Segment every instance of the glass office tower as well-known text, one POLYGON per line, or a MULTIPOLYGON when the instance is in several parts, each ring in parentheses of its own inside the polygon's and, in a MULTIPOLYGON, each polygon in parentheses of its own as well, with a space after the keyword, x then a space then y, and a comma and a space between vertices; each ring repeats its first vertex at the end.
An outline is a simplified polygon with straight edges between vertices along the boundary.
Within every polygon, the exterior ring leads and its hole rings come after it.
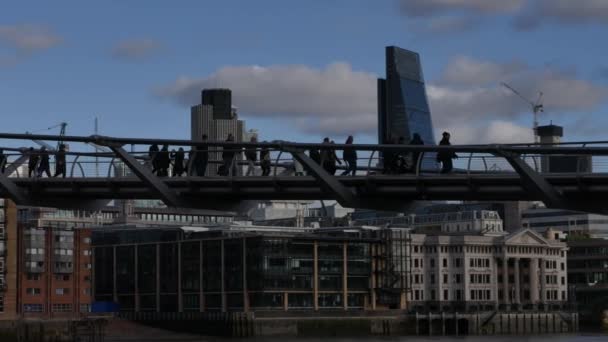
POLYGON ((389 45, 386 49, 386 79, 378 79, 378 136, 380 144, 386 143, 393 138, 404 137, 408 143, 414 133, 419 133, 425 144, 435 144, 435 138, 432 124, 431 115, 426 92, 419 54, 408 50, 389 45))

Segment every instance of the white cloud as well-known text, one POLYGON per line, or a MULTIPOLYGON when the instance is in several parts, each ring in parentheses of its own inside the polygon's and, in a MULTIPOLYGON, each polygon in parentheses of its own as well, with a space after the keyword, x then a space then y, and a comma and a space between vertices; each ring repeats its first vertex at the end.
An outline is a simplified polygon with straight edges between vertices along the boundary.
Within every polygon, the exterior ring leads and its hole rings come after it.
POLYGON ((62 42, 62 38, 53 32, 53 30, 47 27, 38 25, 0 25, 0 45, 6 45, 13 51, 5 55, 0 55, 0 66, 13 65, 30 56, 34 53, 52 48, 58 45, 62 42))
POLYGON ((480 16, 493 17, 501 15, 512 17, 514 26, 519 29, 533 29, 543 24, 553 22, 560 24, 585 24, 594 23, 603 25, 608 24, 608 1, 604 0, 400 0, 399 4, 402 14, 412 18, 425 18, 416 24, 432 28, 434 20, 445 20, 446 16, 452 16, 450 20, 456 22, 456 18, 460 18, 464 22, 475 20, 480 20, 480 16))
POLYGON ((608 24, 608 1, 602 0, 537 0, 531 3, 530 9, 518 16, 515 21, 516 27, 520 29, 533 29, 547 22, 557 22, 561 24, 587 24, 591 23, 608 24))
POLYGON ((117 43, 112 49, 111 53, 114 58, 125 61, 139 61, 147 58, 162 50, 162 44, 152 39, 131 39, 133 40, 128 40, 117 43))
MULTIPOLYGON (((155 94, 160 97, 174 101, 184 106, 200 103, 200 92, 203 88, 224 87, 232 89, 234 103, 242 113, 252 116, 289 120, 295 130, 329 135, 364 134, 375 135, 377 122, 376 76, 367 72, 353 70, 348 63, 335 63, 320 69, 300 65, 248 66, 223 67, 208 77, 197 78, 181 77, 170 84, 156 89, 155 94)), ((460 56, 450 61, 438 79, 427 83, 427 92, 437 133, 449 129, 458 143, 491 142, 506 142, 531 138, 530 129, 512 124, 521 119, 532 122, 529 105, 499 84, 506 81, 526 96, 535 99, 537 92, 542 90, 545 94, 544 102, 547 112, 552 114, 587 112, 595 110, 607 99, 608 91, 605 87, 579 78, 574 72, 549 67, 537 68, 518 62, 497 63, 460 56)))
POLYGON ((480 61, 467 57, 457 57, 448 64, 439 80, 428 85, 427 90, 436 127, 452 126, 461 122, 489 122, 493 120, 512 121, 526 115, 530 115, 531 107, 519 97, 500 85, 500 82, 506 82, 514 87, 524 96, 535 102, 539 90, 543 92, 545 108, 548 113, 555 114, 593 111, 606 101, 608 94, 608 88, 576 77, 575 73, 549 67, 537 68, 516 62, 500 63, 480 61))
POLYGON ((526 0, 400 0, 400 6, 403 13, 409 16, 427 16, 456 11, 490 13, 497 13, 512 12, 518 10, 524 5, 526 0))
POLYGON ((208 77, 200 78, 181 77, 169 85, 159 88, 155 92, 158 96, 171 99, 183 105, 189 106, 200 102, 200 91, 204 88, 224 87, 232 90, 234 103, 241 112, 254 116, 284 118, 289 117, 295 119, 301 129, 329 134, 339 134, 372 133, 376 128, 376 76, 368 72, 356 71, 347 63, 332 63, 321 70, 302 65, 277 65, 265 67, 257 66, 232 66, 222 68, 208 77))

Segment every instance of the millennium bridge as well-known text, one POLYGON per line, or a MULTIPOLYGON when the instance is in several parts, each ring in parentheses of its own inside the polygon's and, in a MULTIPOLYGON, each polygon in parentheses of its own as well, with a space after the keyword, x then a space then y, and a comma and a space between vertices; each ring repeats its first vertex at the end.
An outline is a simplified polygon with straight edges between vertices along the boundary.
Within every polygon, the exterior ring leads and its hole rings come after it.
MULTIPOLYGON (((0 166, 0 196, 9 198, 19 205, 76 208, 92 208, 116 199, 157 199, 172 207, 233 210, 246 200, 335 200, 344 207, 389 210, 405 210, 413 201, 444 200, 497 201, 542 201, 548 207, 608 214, 608 142, 575 142, 556 144, 513 144, 438 146, 433 145, 317 144, 277 141, 256 143, 136 138, 121 138, 105 136, 67 136, 0 133, 0 145, 6 157, 0 166), (192 164, 182 177, 160 177, 153 172, 148 149, 151 144, 169 145, 169 150, 183 148, 194 159, 199 148, 207 151, 210 169, 216 168, 222 163, 221 152, 230 151, 236 155, 227 175, 192 176, 192 164), (40 154, 40 150, 31 150, 32 141, 53 141, 68 145, 65 178, 29 177, 28 162, 33 154, 40 154), (357 150, 357 173, 353 176, 332 175, 308 154, 312 150, 322 151, 335 150, 339 157, 344 149, 357 150), (269 150, 271 159, 269 176, 260 176, 259 160, 257 174, 246 176, 242 171, 248 163, 242 158, 243 150, 269 150), (405 172, 383 172, 382 164, 387 155, 418 156, 405 172), (434 155, 442 151, 458 154, 452 173, 440 174, 434 155), (565 165, 565 170, 552 173, 552 164, 565 165)), ((50 147, 50 168, 53 173, 55 149, 50 147)), ((337 175, 346 168, 340 166, 337 175)))

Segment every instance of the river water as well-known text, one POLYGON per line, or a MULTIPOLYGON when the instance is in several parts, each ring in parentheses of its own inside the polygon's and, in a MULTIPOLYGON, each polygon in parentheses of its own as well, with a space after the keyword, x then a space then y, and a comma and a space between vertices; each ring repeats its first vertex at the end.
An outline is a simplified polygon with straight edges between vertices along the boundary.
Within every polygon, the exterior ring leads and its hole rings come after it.
POLYGON ((334 337, 320 338, 300 338, 296 337, 264 338, 232 339, 206 337, 200 338, 191 336, 171 337, 167 337, 159 336, 155 338, 138 339, 134 338, 109 338, 104 341, 109 342, 178 342, 204 342, 221 341, 226 342, 230 341, 251 342, 511 342, 515 341, 520 342, 608 342, 608 334, 565 334, 561 335, 536 335, 522 336, 518 335, 510 336, 480 336, 458 337, 445 337, 441 336, 433 337, 419 337, 413 336, 391 337, 351 337, 345 338, 334 337))

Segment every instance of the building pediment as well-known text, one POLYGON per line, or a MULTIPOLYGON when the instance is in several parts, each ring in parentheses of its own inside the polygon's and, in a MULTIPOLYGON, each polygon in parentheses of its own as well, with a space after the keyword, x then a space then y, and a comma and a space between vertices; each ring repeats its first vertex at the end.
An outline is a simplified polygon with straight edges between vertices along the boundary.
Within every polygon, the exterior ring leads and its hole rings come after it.
POLYGON ((533 231, 528 229, 524 229, 514 233, 505 237, 505 244, 509 244, 516 245, 520 244, 523 245, 536 245, 543 246, 549 244, 547 240, 543 237, 537 233, 533 231))

